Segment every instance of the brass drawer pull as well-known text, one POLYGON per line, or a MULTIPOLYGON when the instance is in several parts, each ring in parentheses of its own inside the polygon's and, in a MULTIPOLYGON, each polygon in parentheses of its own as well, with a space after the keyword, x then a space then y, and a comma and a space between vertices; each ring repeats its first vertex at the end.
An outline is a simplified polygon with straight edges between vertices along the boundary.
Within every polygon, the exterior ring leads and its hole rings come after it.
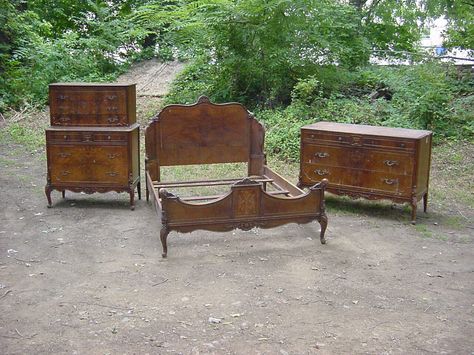
POLYGON ((329 171, 325 169, 317 169, 313 171, 320 176, 329 175, 329 171))
POLYGON ((106 156, 110 159, 114 159, 120 156, 120 154, 116 153, 117 154, 111 153, 110 153, 106 156))
POLYGON ((109 176, 114 177, 120 175, 116 172, 107 172, 106 174, 109 176))
POLYGON ((118 116, 112 116, 114 117, 110 117, 107 119, 108 123, 115 123, 119 121, 119 120, 118 116))
POLYGON ((398 183, 398 179, 389 179, 385 178, 387 179, 383 179, 383 182, 387 184, 388 185, 392 185, 398 183))
POLYGON ((329 153, 323 152, 316 152, 315 155, 315 157, 322 158, 328 157, 330 156, 329 153))
POLYGON ((390 167, 397 165, 399 165, 399 162, 396 160, 386 160, 385 159, 384 164, 390 167))
POLYGON ((58 157, 65 158, 70 157, 71 155, 70 153, 66 153, 62 152, 58 154, 60 156, 58 157))

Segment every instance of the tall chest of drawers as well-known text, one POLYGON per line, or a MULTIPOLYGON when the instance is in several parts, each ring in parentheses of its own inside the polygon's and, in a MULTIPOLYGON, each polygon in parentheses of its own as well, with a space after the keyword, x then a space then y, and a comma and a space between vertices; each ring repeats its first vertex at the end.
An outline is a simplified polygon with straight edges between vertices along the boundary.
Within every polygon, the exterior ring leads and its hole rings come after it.
POLYGON ((423 198, 424 211, 426 212, 427 205, 432 135, 430 131, 380 127, 326 122, 320 122, 302 127, 301 132, 300 170, 299 183, 300 187, 311 186, 326 177, 329 181, 327 191, 335 194, 346 195, 356 198, 361 197, 369 199, 387 199, 402 203, 407 202, 411 204, 412 210, 411 221, 415 224, 416 216, 417 202, 423 198))
POLYGON ((52 190, 61 191, 64 198, 66 190, 89 193, 114 191, 119 192, 128 192, 130 196, 130 208, 134 210, 134 197, 136 188, 141 199, 139 151, 139 126, 136 122, 136 93, 135 84, 128 85, 118 84, 92 84, 56 83, 49 86, 50 118, 51 126, 46 129, 47 173, 47 183, 45 189, 49 208, 52 204, 51 197, 52 190))

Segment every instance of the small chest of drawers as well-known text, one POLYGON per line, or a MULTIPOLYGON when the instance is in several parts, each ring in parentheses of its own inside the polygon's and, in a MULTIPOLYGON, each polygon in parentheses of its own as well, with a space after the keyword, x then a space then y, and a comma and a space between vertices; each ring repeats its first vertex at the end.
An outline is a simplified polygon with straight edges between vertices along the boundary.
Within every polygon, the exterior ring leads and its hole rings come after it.
POLYGON ((397 202, 409 202, 412 207, 412 224, 416 219, 417 202, 423 198, 425 213, 427 205, 432 135, 430 131, 380 127, 326 122, 320 122, 302 127, 301 134, 300 173, 299 186, 311 186, 324 178, 329 179, 328 191, 336 194, 373 199, 388 199, 397 202))
POLYGON ((135 93, 135 85, 107 84, 51 84, 49 93, 51 126, 46 131, 47 160, 48 168, 46 191, 49 208, 51 204, 51 190, 61 190, 64 198, 65 190, 88 193, 113 191, 130 193, 130 206, 134 210, 134 192, 136 187, 141 198, 139 168, 139 126, 136 122, 135 93))

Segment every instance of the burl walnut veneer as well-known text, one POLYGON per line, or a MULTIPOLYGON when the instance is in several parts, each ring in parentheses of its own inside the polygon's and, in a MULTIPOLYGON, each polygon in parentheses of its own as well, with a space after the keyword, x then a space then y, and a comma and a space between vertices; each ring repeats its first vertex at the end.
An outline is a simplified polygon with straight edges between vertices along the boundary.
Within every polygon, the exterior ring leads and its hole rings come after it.
POLYGON ((139 126, 136 122, 135 85, 109 84, 59 84, 50 84, 49 92, 51 125, 46 131, 47 165, 48 166, 46 192, 49 208, 52 204, 50 191, 59 190, 65 197, 65 190, 88 193, 113 191, 130 193, 130 209, 134 210, 134 192, 137 187, 139 199, 141 196, 139 166, 139 126))
POLYGON ((411 204, 412 210, 411 221, 415 224, 417 203, 423 197, 425 213, 427 206, 432 134, 430 131, 325 122, 320 122, 302 127, 301 134, 300 171, 299 186, 310 186, 324 178, 329 180, 327 190, 332 193, 356 198, 361 197, 369 199, 387 199, 397 202, 407 202, 411 204))

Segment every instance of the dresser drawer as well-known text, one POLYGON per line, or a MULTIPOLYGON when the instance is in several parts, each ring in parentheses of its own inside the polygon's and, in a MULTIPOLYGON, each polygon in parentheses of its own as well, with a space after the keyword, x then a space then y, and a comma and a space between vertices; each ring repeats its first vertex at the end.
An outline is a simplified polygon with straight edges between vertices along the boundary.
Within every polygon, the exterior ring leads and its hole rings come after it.
POLYGON ((324 166, 313 164, 305 164, 302 168, 302 182, 306 185, 311 185, 320 181, 324 178, 328 179, 330 187, 336 185, 349 187, 356 186, 374 191, 382 192, 399 195, 409 195, 411 192, 412 180, 412 176, 401 175, 389 173, 360 170, 340 167, 324 166))
POLYGON ((52 145, 48 147, 48 155, 51 179, 53 183, 78 182, 109 182, 126 184, 128 180, 129 167, 129 163, 127 146, 110 146, 88 145, 70 146, 72 145, 52 145))
POLYGON ((303 181, 306 185, 312 185, 320 181, 324 178, 328 179, 330 185, 352 185, 352 176, 349 169, 341 167, 327 166, 322 166, 318 164, 307 163, 302 166, 301 177, 303 181))
POLYGON ((302 164, 311 163, 323 166, 344 167, 365 170, 378 171, 406 175, 412 175, 413 171, 413 165, 414 161, 413 154, 400 152, 373 150, 365 148, 327 146, 315 144, 311 144, 305 143, 302 149, 302 164))
POLYGON ((359 134, 352 134, 332 132, 308 130, 302 130, 302 139, 303 143, 314 143, 334 145, 338 146, 355 147, 384 148, 388 148, 411 151, 415 149, 415 143, 413 140, 398 138, 391 138, 389 137, 385 138, 361 135, 359 134))
POLYGON ((369 189, 372 191, 379 191, 402 196, 410 196, 411 192, 412 180, 412 176, 401 175, 386 173, 376 173, 368 171, 356 171, 354 175, 354 185, 357 186, 369 189))
POLYGON ((128 132, 100 132, 100 133, 89 131, 47 131, 47 139, 49 143, 56 144, 79 143, 108 143, 106 142, 115 143, 121 143, 125 144, 128 140, 128 132))

